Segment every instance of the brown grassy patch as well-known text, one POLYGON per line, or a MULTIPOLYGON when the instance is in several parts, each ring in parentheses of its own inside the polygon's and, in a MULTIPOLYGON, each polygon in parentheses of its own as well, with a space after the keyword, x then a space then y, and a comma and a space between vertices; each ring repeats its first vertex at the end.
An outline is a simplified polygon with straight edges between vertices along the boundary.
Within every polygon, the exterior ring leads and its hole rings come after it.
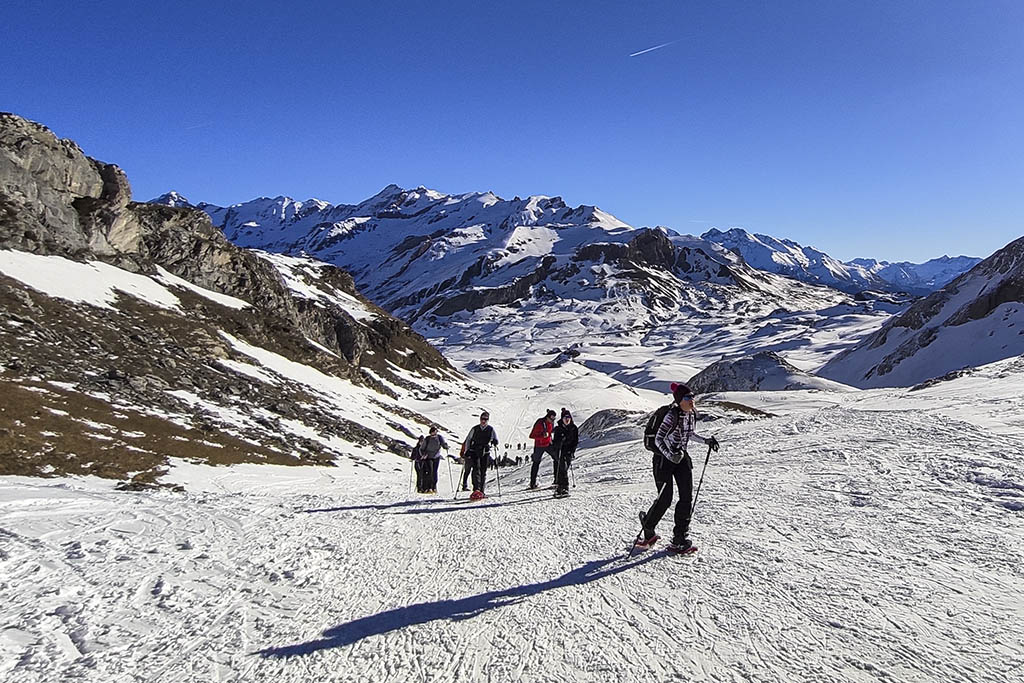
MULTIPOLYGON (((37 476, 90 475, 115 479, 130 479, 137 483, 153 483, 164 472, 169 456, 217 465, 250 462, 297 464, 297 458, 237 438, 215 429, 208 431, 182 426, 158 415, 150 415, 126 406, 111 405, 107 400, 40 381, 17 381, 0 377, 0 474, 37 476)), ((330 464, 331 458, 325 456, 319 461, 303 458, 304 464, 330 464)))

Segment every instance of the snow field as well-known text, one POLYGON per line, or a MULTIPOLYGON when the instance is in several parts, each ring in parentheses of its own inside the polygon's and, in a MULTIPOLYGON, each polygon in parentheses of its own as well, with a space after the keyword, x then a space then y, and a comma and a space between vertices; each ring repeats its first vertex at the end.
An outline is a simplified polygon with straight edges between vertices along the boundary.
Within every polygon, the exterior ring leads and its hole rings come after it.
MULTIPOLYGON (((692 530, 699 554, 678 559, 655 550, 625 559, 625 543, 637 532, 636 513, 654 497, 649 455, 636 442, 610 443, 579 451, 574 467, 578 485, 567 500, 551 500, 549 489, 527 491, 528 467, 502 469, 502 496, 493 481, 482 504, 451 501, 443 463, 438 496, 410 496, 407 465, 397 458, 391 471, 348 473, 326 468, 188 466, 169 475, 188 484, 189 494, 114 493, 106 483, 3 478, 0 490, 4 627, 0 635, 4 680, 231 681, 588 681, 629 680, 1008 681, 1024 668, 1024 643, 1018 626, 1024 616, 1024 537, 1019 503, 1024 501, 1024 439, 990 432, 940 414, 834 406, 800 410, 768 421, 700 424, 725 445, 709 464, 692 530)), ((696 480, 707 451, 694 446, 696 480)), ((539 479, 543 487, 553 478, 548 458, 539 479)), ((671 534, 671 512, 657 530, 671 534)))

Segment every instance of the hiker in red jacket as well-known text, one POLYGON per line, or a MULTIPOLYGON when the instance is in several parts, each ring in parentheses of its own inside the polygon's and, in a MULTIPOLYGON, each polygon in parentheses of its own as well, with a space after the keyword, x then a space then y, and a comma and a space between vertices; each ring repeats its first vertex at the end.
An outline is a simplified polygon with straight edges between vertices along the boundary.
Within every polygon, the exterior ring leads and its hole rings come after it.
POLYGON ((545 417, 539 418, 535 423, 529 435, 534 441, 531 472, 530 489, 536 489, 538 472, 544 452, 550 453, 554 461, 556 454, 552 444, 554 427, 556 414, 554 410, 548 409, 545 417))

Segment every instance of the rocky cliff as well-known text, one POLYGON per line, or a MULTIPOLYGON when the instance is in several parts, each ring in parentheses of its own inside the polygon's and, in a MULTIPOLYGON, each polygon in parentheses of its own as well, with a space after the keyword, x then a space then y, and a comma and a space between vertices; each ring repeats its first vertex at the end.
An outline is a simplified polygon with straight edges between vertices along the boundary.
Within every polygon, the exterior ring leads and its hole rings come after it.
POLYGON ((307 259, 284 259, 234 246, 199 209, 132 202, 129 182, 119 167, 89 158, 71 141, 60 139, 45 127, 10 114, 0 115, 0 343, 5 410, 0 420, 0 473, 91 472, 113 476, 136 470, 138 479, 154 480, 169 455, 187 455, 219 461, 332 462, 341 454, 369 464, 366 454, 382 449, 404 454, 407 435, 427 422, 394 399, 447 393, 461 381, 457 372, 424 339, 360 295, 347 272, 307 259), (104 448, 109 440, 84 436, 78 411, 95 416, 92 422, 117 425, 116 411, 122 411, 166 436, 139 447, 115 434, 119 447, 104 448), (109 300, 88 298, 104 277, 110 280, 109 300), (50 426, 39 431, 19 427, 35 416, 50 426), (344 397, 363 405, 363 412, 340 409, 344 397), (290 363, 319 378, 310 385, 290 363), (117 459, 133 461, 131 468, 116 464, 117 459))

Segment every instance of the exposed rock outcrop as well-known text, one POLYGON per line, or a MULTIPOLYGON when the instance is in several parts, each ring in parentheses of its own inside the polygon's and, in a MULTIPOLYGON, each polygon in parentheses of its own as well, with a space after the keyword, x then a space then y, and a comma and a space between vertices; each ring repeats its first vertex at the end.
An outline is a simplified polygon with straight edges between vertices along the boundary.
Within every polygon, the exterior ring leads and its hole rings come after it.
MULTIPOLYGON (((404 437, 428 421, 390 400, 397 393, 436 397, 458 385, 460 375, 419 335, 360 295, 347 272, 309 259, 287 259, 240 248, 230 243, 204 212, 186 207, 132 202, 129 182, 119 167, 90 159, 73 142, 60 139, 43 126, 10 114, 0 114, 0 312, 9 324, 0 325, 0 383, 4 384, 1 423, 19 419, 24 409, 64 414, 62 425, 36 431, 0 424, 0 443, 10 455, 0 466, 0 473, 91 473, 114 477, 129 471, 153 481, 168 456, 184 455, 219 462, 329 463, 342 454, 364 461, 346 447, 407 453, 404 437), (86 305, 25 286, 34 263, 54 268, 54 261, 31 261, 45 256, 116 267, 128 277, 144 276, 152 289, 167 288, 174 303, 146 301, 140 294, 115 296, 111 305, 86 305), (145 447, 112 437, 110 449, 84 432, 80 417, 61 404, 92 415, 91 422, 117 424, 119 413, 142 425, 153 438, 145 447), (370 422, 333 404, 348 386, 370 422), (257 368, 249 354, 265 355, 284 375, 257 368), (290 367, 301 367, 313 385, 289 378, 290 367), (160 427, 149 410, 171 420, 160 427)), ((75 270, 82 278, 101 271, 98 267, 75 270)))
POLYGON ((848 391, 853 389, 839 383, 824 379, 798 369, 774 352, 767 351, 736 359, 718 361, 692 377, 686 382, 694 392, 700 394, 716 392, 739 391, 777 391, 807 389, 816 389, 848 391))

